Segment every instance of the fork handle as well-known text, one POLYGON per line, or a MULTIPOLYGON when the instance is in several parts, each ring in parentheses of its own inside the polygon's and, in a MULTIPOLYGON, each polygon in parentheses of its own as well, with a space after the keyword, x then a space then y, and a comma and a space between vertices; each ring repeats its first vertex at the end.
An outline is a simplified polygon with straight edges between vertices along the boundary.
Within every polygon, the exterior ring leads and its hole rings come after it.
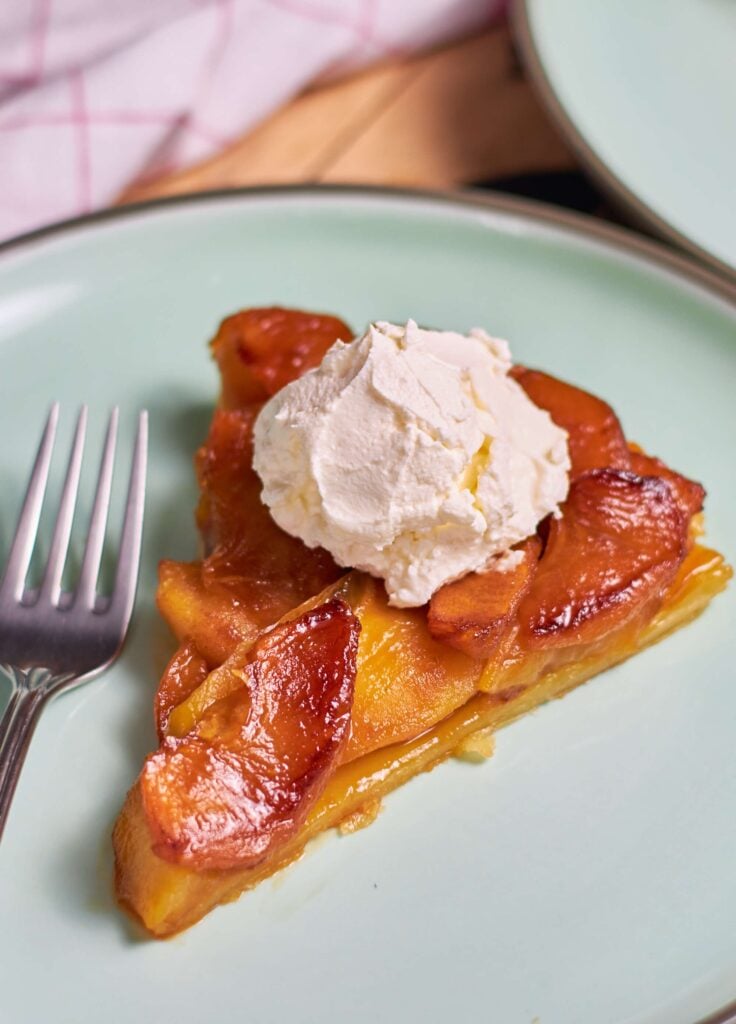
POLYGON ((12 800, 33 732, 42 709, 50 693, 50 685, 56 678, 46 669, 25 670, 14 667, 3 666, 4 673, 10 680, 13 686, 9 702, 0 721, 0 841, 3 834, 12 800))

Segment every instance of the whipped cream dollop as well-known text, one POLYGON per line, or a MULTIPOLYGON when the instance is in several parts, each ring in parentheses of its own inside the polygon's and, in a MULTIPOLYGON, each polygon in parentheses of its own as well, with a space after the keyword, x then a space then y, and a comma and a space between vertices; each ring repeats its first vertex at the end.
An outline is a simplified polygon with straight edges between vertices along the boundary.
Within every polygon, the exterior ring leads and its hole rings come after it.
POLYGON ((404 327, 381 321, 371 325, 364 335, 348 343, 336 341, 318 367, 283 388, 262 408, 254 427, 254 466, 263 483, 262 497, 277 524, 309 545, 326 547, 340 565, 359 568, 384 579, 391 605, 420 606, 442 585, 503 557, 504 568, 514 563, 513 545, 532 534, 543 517, 556 512, 568 492, 569 459, 567 437, 508 374, 512 364, 508 344, 477 328, 466 334, 422 329, 410 320, 404 327))

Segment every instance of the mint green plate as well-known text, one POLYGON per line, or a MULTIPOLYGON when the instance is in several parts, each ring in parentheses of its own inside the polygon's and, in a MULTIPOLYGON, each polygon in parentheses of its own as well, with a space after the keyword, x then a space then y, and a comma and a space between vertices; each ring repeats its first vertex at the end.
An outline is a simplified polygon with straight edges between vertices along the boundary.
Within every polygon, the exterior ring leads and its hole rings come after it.
POLYGON ((574 148, 612 195, 644 224, 724 271, 736 272, 736 4, 731 0, 522 0, 516 5, 518 36, 526 63, 549 108, 574 148))
POLYGON ((137 408, 150 409, 152 443, 142 577, 131 640, 112 672, 49 707, 36 733, 0 852, 0 1017, 11 1024, 138 1024, 157 1021, 435 1022, 692 1024, 736 996, 736 649, 733 586, 701 619, 658 646, 501 732, 493 760, 480 766, 450 762, 391 795, 374 826, 349 838, 325 837, 297 865, 168 943, 147 942, 112 902, 110 829, 123 799, 154 739, 151 710, 155 682, 173 646, 153 607, 157 559, 194 555, 192 452, 204 434, 218 384, 204 344, 223 315, 245 305, 279 303, 337 312, 358 328, 378 317, 466 329, 478 324, 512 340, 515 356, 605 394, 621 415, 630 436, 708 485, 708 536, 734 557, 736 306, 707 273, 621 232, 523 203, 339 190, 273 191, 196 198, 103 216, 22 241, 0 251, 0 365, 2 369, 0 531, 7 542, 46 408, 54 398, 62 400, 68 437, 76 404, 87 400, 100 430, 110 404, 120 403, 129 442, 137 408))

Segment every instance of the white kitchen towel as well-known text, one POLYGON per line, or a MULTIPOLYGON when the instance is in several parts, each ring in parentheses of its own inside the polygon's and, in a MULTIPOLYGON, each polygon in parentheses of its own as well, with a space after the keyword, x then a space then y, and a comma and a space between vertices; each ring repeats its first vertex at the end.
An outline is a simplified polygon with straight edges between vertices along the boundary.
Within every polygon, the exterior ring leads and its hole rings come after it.
POLYGON ((0 237, 11 236, 50 222, 109 205, 134 181, 179 168, 213 154, 316 79, 335 75, 378 59, 412 53, 479 29, 501 17, 507 0, 4 0, 0 5, 0 237))

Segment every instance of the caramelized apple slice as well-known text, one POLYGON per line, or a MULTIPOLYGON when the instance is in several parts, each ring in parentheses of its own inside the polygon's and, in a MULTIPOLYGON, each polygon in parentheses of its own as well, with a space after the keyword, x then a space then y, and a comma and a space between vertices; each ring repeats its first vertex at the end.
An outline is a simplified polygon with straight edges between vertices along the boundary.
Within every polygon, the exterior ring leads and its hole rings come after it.
POLYGON ((702 485, 683 476, 670 468, 658 458, 650 456, 639 450, 631 450, 631 467, 633 471, 642 476, 648 475, 661 477, 670 485, 679 508, 688 523, 693 516, 702 511, 706 492, 702 485))
POLYGON ((513 617, 523 596, 530 587, 541 549, 540 539, 535 536, 518 545, 522 556, 517 565, 505 571, 494 567, 480 573, 472 573, 442 587, 431 598, 428 613, 428 624, 430 632, 437 640, 450 645, 474 658, 490 658, 513 617))
POLYGON ((482 667, 480 662, 434 639, 427 629, 426 608, 396 608, 389 605, 383 583, 361 573, 355 573, 356 582, 350 602, 362 625, 358 654, 358 670, 351 735, 343 760, 347 761, 376 749, 413 738, 446 717, 472 697, 476 691, 482 667))
POLYGON ((200 870, 222 870, 253 865, 294 834, 309 809, 323 789, 349 735, 355 679, 359 623, 345 603, 336 598, 263 635, 239 668, 231 667, 239 675, 239 688, 209 707, 194 730, 183 738, 167 737, 158 751, 147 759, 140 778, 141 794, 155 853, 163 859, 200 870))
POLYGON ((166 732, 170 715, 173 709, 184 701, 202 684, 209 673, 208 663, 192 642, 188 641, 180 646, 168 664, 161 678, 154 702, 154 714, 159 740, 163 739, 166 732))
POLYGON ((222 386, 221 404, 226 408, 236 408, 256 402, 263 402, 292 380, 319 364, 328 348, 338 339, 348 341, 353 334, 343 321, 332 316, 275 307, 247 309, 224 319, 210 345, 221 372, 222 386))
POLYGON ((322 589, 343 573, 324 549, 311 549, 279 528, 261 500, 261 483, 252 466, 253 445, 252 434, 254 415, 249 411, 217 411, 206 443, 197 455, 197 468, 202 497, 198 517, 209 555, 203 563, 203 581, 239 587, 244 577, 250 589, 250 603, 268 617, 273 615, 273 609, 279 609, 276 617, 322 589))
POLYGON ((550 522, 547 544, 530 589, 520 603, 519 616, 522 644, 530 649, 586 643, 621 625, 650 602, 657 602, 677 571, 686 549, 687 526, 668 484, 661 478, 608 469, 586 472, 572 484, 560 518, 550 522))
POLYGON ((200 499, 196 516, 207 553, 219 543, 226 543, 234 535, 240 535, 246 526, 252 510, 261 515, 268 515, 260 500, 260 481, 252 467, 253 449, 253 428, 260 406, 255 405, 242 409, 228 411, 216 408, 205 443, 196 451, 195 468, 200 491, 200 499))
POLYGON ((216 410, 207 441, 197 454, 197 469, 202 495, 197 514, 208 554, 202 563, 161 562, 157 598, 160 611, 180 641, 190 638, 211 664, 221 664, 240 642, 252 642, 260 631, 337 579, 342 572, 324 549, 308 549, 301 541, 285 533, 275 523, 260 499, 261 483, 252 467, 252 428, 256 410, 216 410))
POLYGON ((253 643, 261 628, 247 602, 239 598, 237 588, 221 586, 211 581, 205 586, 201 562, 186 563, 164 560, 159 565, 159 581, 156 597, 158 609, 180 644, 190 639, 211 666, 220 665, 240 643, 253 643))
POLYGON ((618 469, 628 469, 630 465, 630 452, 619 421, 614 411, 607 403, 587 392, 539 371, 517 366, 510 372, 535 404, 549 413, 553 421, 568 432, 571 463, 571 480, 590 469, 610 467, 618 469))

